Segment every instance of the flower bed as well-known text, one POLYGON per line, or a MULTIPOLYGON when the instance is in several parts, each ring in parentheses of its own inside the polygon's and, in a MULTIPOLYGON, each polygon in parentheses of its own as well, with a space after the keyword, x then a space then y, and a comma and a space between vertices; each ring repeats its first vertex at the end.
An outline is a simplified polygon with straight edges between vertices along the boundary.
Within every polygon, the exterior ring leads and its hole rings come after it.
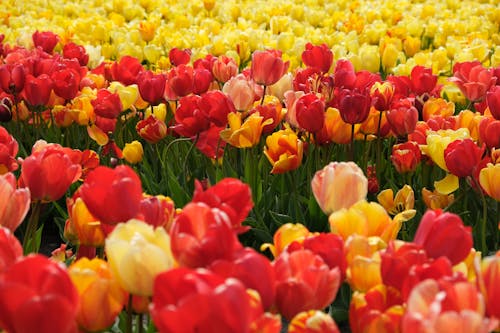
POLYGON ((440 1, 428 2, 309 2, 209 1, 188 4, 145 1, 136 2, 7 2, 0 4, 0 17, 6 29, 0 37, 0 328, 8 332, 335 332, 349 328, 353 332, 491 331, 498 328, 500 312, 498 305, 500 221, 500 56, 499 39, 500 9, 489 3, 440 1), (48 257, 39 253, 48 230, 59 230, 61 245, 48 257))

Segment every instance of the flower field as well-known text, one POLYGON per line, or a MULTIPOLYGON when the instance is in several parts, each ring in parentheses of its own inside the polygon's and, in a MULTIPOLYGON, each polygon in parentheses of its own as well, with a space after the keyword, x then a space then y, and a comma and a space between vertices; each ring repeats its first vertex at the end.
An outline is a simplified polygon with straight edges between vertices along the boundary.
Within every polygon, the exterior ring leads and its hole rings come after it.
POLYGON ((310 333, 331 332, 490 332, 500 330, 500 73, 500 9, 495 1, 280 1, 211 0, 185 1, 126 0, 26 1, 0 1, 0 333, 42 332, 310 333))

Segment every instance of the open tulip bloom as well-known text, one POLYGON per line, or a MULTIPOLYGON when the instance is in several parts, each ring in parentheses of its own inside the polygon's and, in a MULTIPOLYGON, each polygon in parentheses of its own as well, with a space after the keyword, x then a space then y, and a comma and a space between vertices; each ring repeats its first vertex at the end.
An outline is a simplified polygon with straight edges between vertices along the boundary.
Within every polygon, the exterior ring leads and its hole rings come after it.
POLYGON ((404 1, 396 6, 388 1, 283 1, 115 1, 54 2, 0 0, 0 298, 0 333, 150 332, 187 333, 464 332, 480 333, 500 330, 500 84, 499 8, 496 1, 404 1))

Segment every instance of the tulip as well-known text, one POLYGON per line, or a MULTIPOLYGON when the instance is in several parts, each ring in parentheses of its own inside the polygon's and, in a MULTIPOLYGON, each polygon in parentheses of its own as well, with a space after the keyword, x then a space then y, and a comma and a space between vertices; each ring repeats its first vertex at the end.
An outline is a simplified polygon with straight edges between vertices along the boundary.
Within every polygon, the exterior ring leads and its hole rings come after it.
POLYGON ((306 238, 310 233, 308 229, 303 225, 299 223, 294 224, 290 223, 286 223, 281 226, 278 229, 274 234, 273 239, 273 244, 266 243, 261 246, 261 251, 269 249, 275 258, 281 254, 286 248, 289 244, 294 243, 298 243, 302 244, 306 238))
POLYGON ((404 185, 396 194, 396 196, 394 196, 392 189, 388 189, 381 192, 377 195, 377 199, 379 203, 383 206, 390 215, 394 216, 400 214, 405 218, 405 221, 413 217, 416 212, 413 208, 414 208, 415 199, 413 189, 408 185, 404 185))
POLYGON ((45 52, 51 54, 55 47, 59 41, 59 36, 50 31, 39 32, 38 29, 32 36, 33 44, 34 42, 35 47, 39 47, 45 52))
POLYGON ((486 93, 493 84, 494 86, 497 79, 493 74, 493 70, 486 68, 478 61, 474 61, 470 62, 454 63, 453 70, 453 76, 448 79, 457 85, 461 91, 469 101, 474 102, 482 101, 486 97, 486 93))
POLYGON ((65 44, 62 51, 63 57, 67 59, 77 59, 80 66, 85 66, 88 64, 89 60, 89 56, 84 46, 76 44, 72 42, 68 42, 70 43, 65 44))
POLYGON ((491 118, 487 117, 480 120, 478 128, 479 132, 480 142, 484 142, 489 149, 496 148, 500 147, 500 137, 498 134, 500 130, 500 120, 495 120, 491 118))
POLYGON ((105 235, 101 227, 101 223, 89 212, 87 207, 79 195, 78 190, 73 197, 67 200, 67 203, 69 218, 67 222, 67 226, 65 229, 65 233, 72 233, 76 238, 74 242, 84 246, 99 247, 104 246, 105 235))
POLYGON ((321 333, 325 332, 334 333, 338 333, 340 332, 332 317, 330 315, 318 310, 311 310, 298 313, 293 317, 288 327, 288 333, 321 333))
POLYGON ((170 247, 170 237, 163 228, 154 228, 142 221, 132 219, 125 223, 118 224, 114 230, 108 236, 105 243, 105 250, 111 270, 122 288, 134 295, 149 296, 153 295, 153 283, 156 276, 160 273, 173 267, 174 261, 170 247))
POLYGON ((262 122, 267 124, 263 126, 262 133, 267 134, 272 133, 281 122, 285 116, 286 110, 281 104, 277 98, 269 95, 264 98, 264 104, 255 106, 249 113, 257 113, 264 118, 262 122))
POLYGON ((103 223, 107 224, 114 225, 120 222, 125 222, 135 217, 139 211, 142 194, 142 185, 139 177, 129 166, 121 165, 113 169, 108 167, 100 166, 96 168, 88 174, 80 188, 81 197, 88 208, 90 213, 103 223))
POLYGON ((18 94, 24 88, 25 82, 26 71, 25 67, 21 64, 15 64, 11 66, 5 65, 0 66, 0 87, 3 91, 7 93, 18 94))
POLYGON ((286 319, 290 320, 297 314, 303 311, 312 310, 320 310, 327 306, 334 300, 340 285, 340 279, 341 273, 338 267, 330 269, 319 256, 308 250, 300 250, 290 253, 284 252, 273 262, 276 275, 276 305, 278 310, 286 319))
POLYGON ((215 79, 220 82, 224 83, 230 80, 230 79, 238 74, 238 66, 233 58, 223 55, 217 58, 212 65, 212 72, 215 79))
POLYGON ((336 63, 334 71, 335 82, 335 86, 342 89, 353 89, 356 81, 356 76, 353 64, 347 59, 339 59, 336 63))
POLYGON ((381 270, 381 261, 379 252, 387 245, 379 236, 367 237, 363 235, 353 234, 344 242, 344 249, 346 264, 346 280, 353 291, 365 292, 377 285, 382 283, 381 270))
POLYGON ((125 55, 118 61, 113 62, 110 68, 110 70, 113 81, 118 81, 127 86, 133 84, 137 83, 136 80, 138 74, 144 69, 139 60, 133 56, 125 55))
POLYGON ((36 332, 45 333, 52 332, 71 333, 77 331, 76 322, 76 317, 79 304, 79 295, 68 274, 64 268, 57 263, 41 255, 31 255, 20 259, 7 268, 0 279, 0 326, 8 332, 16 333, 23 332, 36 332))
POLYGON ((491 317, 498 319, 500 318, 500 307, 497 301, 500 294, 500 286, 498 283, 498 279, 500 275, 500 256, 498 255, 485 257, 481 262, 481 267, 480 274, 478 278, 478 286, 485 300, 486 306, 486 316, 491 317))
POLYGON ((417 95, 422 95, 426 93, 431 93, 436 87, 438 77, 432 73, 432 68, 427 68, 423 66, 415 66, 412 70, 410 75, 411 83, 411 88, 415 93, 417 95))
POLYGON ((349 124, 357 124, 361 123, 366 120, 369 114, 371 103, 371 98, 368 93, 364 93, 356 89, 352 90, 344 89, 339 92, 339 102, 338 108, 343 121, 349 124))
POLYGON ((387 243, 390 239, 395 239, 403 221, 397 218, 393 220, 389 216, 383 206, 375 202, 368 202, 362 199, 350 207, 341 209, 333 213, 329 217, 329 223, 332 232, 340 235, 344 241, 351 235, 356 234, 368 237, 377 236, 387 243))
POLYGON ((299 167, 302 161, 303 153, 303 143, 291 129, 286 129, 275 132, 266 138, 266 146, 264 149, 264 153, 267 158, 273 167, 271 173, 275 174, 284 173, 288 171, 293 170, 299 167))
POLYGON ((254 204, 252 198, 251 190, 250 186, 235 178, 228 178, 223 179, 204 191, 200 182, 196 180, 192 201, 193 203, 202 202, 213 208, 217 208, 226 213, 234 229, 237 231, 247 230, 241 225, 248 215, 254 204))
POLYGON ((404 137, 411 133, 415 130, 416 124, 418 120, 418 112, 409 99, 400 99, 392 104, 389 111, 387 113, 387 120, 391 126, 391 130, 399 137, 404 137))
POLYGON ((190 96, 182 97, 179 101, 179 105, 175 113, 175 118, 176 124, 172 127, 174 131, 183 136, 188 137, 192 137, 209 128, 211 126, 207 116, 203 112, 201 108, 201 97, 196 95, 188 95, 190 96))
MULTIPOLYGON (((325 116, 325 120, 324 127, 321 132, 316 133, 319 140, 323 136, 325 137, 323 141, 327 142, 331 141, 340 144, 345 144, 349 143, 351 139, 352 125, 344 122, 338 109, 329 107, 326 111, 325 116)), ((360 128, 357 124, 354 129, 354 135, 356 136, 360 129, 360 128)))
MULTIPOLYGON (((121 103, 121 111, 125 111, 132 108, 136 107, 140 108, 144 108, 148 105, 141 98, 138 86, 137 84, 133 84, 126 86, 121 83, 117 81, 113 81, 108 85, 110 86, 106 89, 113 94, 117 94, 121 103), (141 102, 144 103, 144 106, 139 106, 141 102)), ((113 96, 109 98, 114 98, 113 96)))
POLYGON ((454 200, 454 194, 444 194, 440 193, 436 190, 432 191, 432 192, 425 188, 422 188, 422 197, 427 208, 435 210, 436 209, 443 209, 449 206, 454 200))
POLYGON ((224 128, 215 125, 210 123, 209 128, 199 133, 199 136, 193 137, 192 136, 192 140, 195 141, 195 147, 203 154, 210 159, 218 160, 223 154, 226 143, 224 140, 221 140, 220 134, 224 128))
POLYGON ((487 104, 491 114, 496 120, 500 120, 500 88, 497 84, 497 86, 490 87, 492 88, 486 93, 486 98, 487 104))
POLYGON ((256 113, 252 114, 246 118, 242 124, 242 113, 230 113, 228 116, 228 120, 229 128, 224 130, 220 133, 222 139, 232 145, 239 148, 248 148, 257 145, 260 141, 264 126, 272 123, 271 119, 264 121, 263 117, 256 113))
POLYGON ((454 115, 455 111, 455 105, 453 102, 449 102, 444 99, 431 97, 424 103, 422 113, 423 121, 427 121, 432 118, 438 116, 445 118, 449 117, 454 115))
POLYGON ((448 169, 451 173, 459 177, 465 177, 472 176, 474 169, 480 162, 484 154, 486 148, 484 144, 480 147, 470 139, 466 139, 462 140, 456 140, 449 144, 445 150, 444 153, 445 162, 448 169))
POLYGON ((154 106, 159 104, 163 98, 166 82, 166 77, 162 74, 155 74, 150 71, 145 71, 140 73, 139 73, 136 80, 140 94, 143 100, 154 106))
POLYGON ((275 50, 268 50, 264 51, 254 51, 252 54, 252 60, 250 72, 252 78, 256 83, 261 85, 268 86, 278 82, 281 77, 287 72, 290 62, 288 61, 284 62, 281 58, 281 51, 275 50))
POLYGON ((18 152, 18 143, 14 137, 3 127, 0 127, 0 174, 4 174, 8 172, 14 171, 18 169, 18 164, 15 158, 18 152))
POLYGON ((52 91, 53 83, 52 79, 46 74, 41 74, 40 76, 36 77, 30 74, 28 74, 25 79, 24 92, 27 102, 32 106, 42 106, 47 105, 52 91))
POLYGON ((154 196, 145 195, 140 204, 140 210, 141 220, 154 227, 164 227, 167 231, 169 231, 174 218, 175 212, 175 207, 174 203, 170 197, 166 197, 162 195, 158 195, 154 196))
POLYGON ((394 84, 388 80, 384 82, 375 82, 370 89, 370 95, 372 99, 372 103, 376 110, 381 112, 384 111, 389 110, 394 94, 394 84))
POLYGON ((118 117, 122 110, 122 103, 120 97, 118 93, 113 93, 105 89, 100 89, 97 94, 96 99, 92 100, 91 103, 94 109, 95 114, 98 116, 110 119, 114 119, 118 117))
POLYGON ((10 172, 0 176, 0 226, 7 228, 13 233, 23 221, 27 214, 30 208, 30 190, 25 188, 21 189, 16 189, 16 180, 14 175, 10 172))
POLYGON ((184 65, 188 63, 189 63, 192 51, 190 49, 186 49, 182 50, 174 47, 169 52, 169 57, 170 63, 174 66, 184 65))
POLYGON ((316 172, 311 182, 312 191, 320 207, 324 213, 328 215, 343 208, 348 208, 357 202, 366 198, 368 187, 368 181, 362 170, 353 162, 331 162, 322 169, 316 172), (338 189, 345 189, 345 191, 341 191, 338 189))
POLYGON ((403 173, 414 172, 417 166, 420 162, 422 158, 421 152, 419 147, 417 143, 413 141, 408 141, 401 144, 397 144, 392 147, 392 154, 390 158, 395 168, 398 173, 403 173))
POLYGON ((429 210, 424 214, 417 230, 415 234, 413 242, 423 247, 429 257, 437 259, 441 256, 447 257, 453 265, 457 264, 468 256, 473 244, 471 228, 464 226, 463 222, 459 216, 455 214, 441 211, 442 210, 429 210))
POLYGON ((303 96, 297 99, 294 106, 296 114, 297 123, 299 127, 303 129, 312 133, 315 133, 319 131, 323 128, 325 116, 324 113, 325 109, 325 105, 324 101, 315 94, 310 93, 303 96))
POLYGON ((485 168, 481 169, 479 176, 479 181, 482 188, 488 195, 497 201, 500 201, 500 184, 499 180, 500 174, 500 164, 495 164, 489 163, 485 168))
POLYGON ((142 145, 139 141, 135 140, 130 143, 126 143, 124 148, 123 151, 123 157, 128 163, 132 164, 136 164, 142 161, 143 155, 144 155, 144 151, 142 145))
POLYGON ((303 63, 307 66, 319 69, 323 73, 327 73, 332 65, 333 59, 333 52, 328 48, 326 44, 322 44, 318 46, 307 43, 305 46, 305 50, 303 51, 301 56, 303 63))
POLYGON ((112 325, 128 299, 127 294, 119 285, 113 276, 107 262, 101 259, 95 258, 91 260, 87 258, 82 258, 71 264, 68 270, 69 275, 80 296, 80 304, 77 315, 77 321, 80 327, 86 331, 91 332, 95 332, 104 330, 112 325))
POLYGON ((149 42, 153 40, 155 35, 156 29, 156 24, 153 23, 148 21, 140 21, 138 29, 141 37, 145 42, 149 42))
POLYGON ((255 83, 248 77, 243 74, 238 74, 227 81, 224 85, 222 91, 229 96, 235 107, 239 111, 246 111, 250 109, 254 103, 262 94, 255 83))
POLYGON ((157 118, 153 115, 151 115, 144 120, 140 120, 136 125, 136 130, 141 138, 147 141, 148 143, 153 144, 157 143, 167 136, 167 127, 164 121, 157 118))
POLYGON ((235 113, 236 111, 235 107, 230 98, 222 92, 217 90, 212 90, 214 91, 209 91, 201 95, 200 108, 203 113, 215 126, 222 127, 227 125, 228 120, 228 115, 231 113, 235 113))
POLYGON ((179 265, 192 268, 205 267, 216 260, 221 259, 229 259, 233 257, 233 253, 241 248, 241 246, 231 225, 229 218, 226 213, 216 208, 212 208, 203 202, 193 202, 185 206, 180 214, 175 217, 170 231, 172 252, 179 265))
POLYGON ((68 101, 73 99, 79 91, 81 78, 79 73, 72 69, 67 68, 56 71, 51 74, 51 78, 53 82, 53 90, 55 94, 64 99, 68 101))
POLYGON ((467 129, 462 128, 455 131, 451 130, 440 130, 436 132, 429 132, 426 139, 427 147, 424 153, 429 156, 442 170, 448 171, 445 160, 444 156, 444 152, 448 145, 453 141, 460 139, 465 139, 469 137, 469 133, 467 129))
POLYGON ((23 253, 22 247, 20 243, 13 233, 7 228, 0 226, 0 275, 5 271, 21 257, 22 257, 23 253))

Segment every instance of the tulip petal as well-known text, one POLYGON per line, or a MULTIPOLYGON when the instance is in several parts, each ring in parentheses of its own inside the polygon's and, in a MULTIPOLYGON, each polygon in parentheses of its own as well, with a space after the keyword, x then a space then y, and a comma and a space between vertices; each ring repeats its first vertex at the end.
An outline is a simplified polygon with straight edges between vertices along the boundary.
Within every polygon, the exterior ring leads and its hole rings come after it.
POLYGON ((435 188, 440 194, 447 195, 455 191, 459 188, 459 178, 456 176, 452 174, 447 174, 444 178, 438 181, 435 181, 434 184, 435 188))

